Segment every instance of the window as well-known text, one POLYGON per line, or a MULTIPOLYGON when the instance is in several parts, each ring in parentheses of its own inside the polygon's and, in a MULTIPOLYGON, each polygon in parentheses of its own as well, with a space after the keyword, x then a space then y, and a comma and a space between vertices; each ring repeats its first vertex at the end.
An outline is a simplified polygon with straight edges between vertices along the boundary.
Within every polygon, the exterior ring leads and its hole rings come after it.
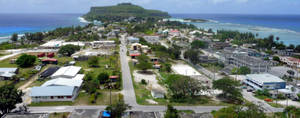
POLYGON ((49 98, 54 99, 54 97, 52 96, 49 98))
POLYGON ((68 99, 72 98, 72 96, 67 96, 68 99))

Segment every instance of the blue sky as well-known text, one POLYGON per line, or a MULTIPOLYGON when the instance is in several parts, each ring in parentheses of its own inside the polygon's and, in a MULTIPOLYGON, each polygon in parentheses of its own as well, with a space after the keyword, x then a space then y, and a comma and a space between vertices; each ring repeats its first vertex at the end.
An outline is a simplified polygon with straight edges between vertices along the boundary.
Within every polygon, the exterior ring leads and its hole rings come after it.
POLYGON ((220 13, 243 14, 300 14, 300 0, 0 0, 0 13, 84 13, 88 12, 91 6, 99 6, 114 5, 118 3, 125 2, 130 2, 144 7, 150 9, 156 9, 166 11, 170 13, 220 13))

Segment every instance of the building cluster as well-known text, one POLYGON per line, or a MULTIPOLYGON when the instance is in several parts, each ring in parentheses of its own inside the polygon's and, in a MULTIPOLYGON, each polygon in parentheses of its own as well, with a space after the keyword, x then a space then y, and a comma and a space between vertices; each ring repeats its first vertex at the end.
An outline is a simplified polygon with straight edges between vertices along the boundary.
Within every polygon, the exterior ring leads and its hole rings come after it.
POLYGON ((84 74, 79 74, 81 67, 71 66, 65 66, 67 67, 62 67, 57 70, 57 68, 50 68, 42 73, 41 76, 45 78, 48 75, 51 79, 45 82, 45 83, 38 87, 32 87, 31 90, 30 96, 32 100, 32 102, 36 102, 55 101, 74 101, 77 96, 80 88, 83 82, 84 74))

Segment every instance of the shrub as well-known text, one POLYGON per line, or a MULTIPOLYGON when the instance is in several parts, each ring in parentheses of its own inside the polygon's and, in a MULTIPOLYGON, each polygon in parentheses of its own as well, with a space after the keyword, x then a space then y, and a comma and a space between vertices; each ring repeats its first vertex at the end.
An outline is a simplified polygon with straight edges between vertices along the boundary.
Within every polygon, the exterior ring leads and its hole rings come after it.
POLYGON ((142 79, 141 82, 141 84, 146 85, 147 85, 147 83, 145 79, 142 79))
POLYGON ((16 64, 21 67, 29 67, 33 66, 36 60, 36 56, 24 54, 23 55, 19 57, 16 61, 16 64))

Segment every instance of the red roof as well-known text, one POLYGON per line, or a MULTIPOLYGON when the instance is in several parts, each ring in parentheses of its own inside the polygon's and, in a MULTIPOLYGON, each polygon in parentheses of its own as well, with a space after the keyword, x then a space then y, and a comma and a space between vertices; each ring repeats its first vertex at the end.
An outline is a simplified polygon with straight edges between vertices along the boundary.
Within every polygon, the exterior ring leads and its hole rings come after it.
POLYGON ((295 58, 291 57, 288 57, 288 60, 291 61, 296 62, 300 62, 300 59, 295 58))
POLYGON ((118 76, 111 76, 108 78, 112 79, 116 79, 120 77, 118 76))
POLYGON ((174 33, 178 33, 180 31, 176 30, 171 30, 170 32, 174 33))
POLYGON ((130 54, 130 56, 140 56, 140 54, 130 54))
POLYGON ((53 62, 58 60, 53 58, 47 58, 49 59, 44 59, 41 61, 52 61, 53 62))

